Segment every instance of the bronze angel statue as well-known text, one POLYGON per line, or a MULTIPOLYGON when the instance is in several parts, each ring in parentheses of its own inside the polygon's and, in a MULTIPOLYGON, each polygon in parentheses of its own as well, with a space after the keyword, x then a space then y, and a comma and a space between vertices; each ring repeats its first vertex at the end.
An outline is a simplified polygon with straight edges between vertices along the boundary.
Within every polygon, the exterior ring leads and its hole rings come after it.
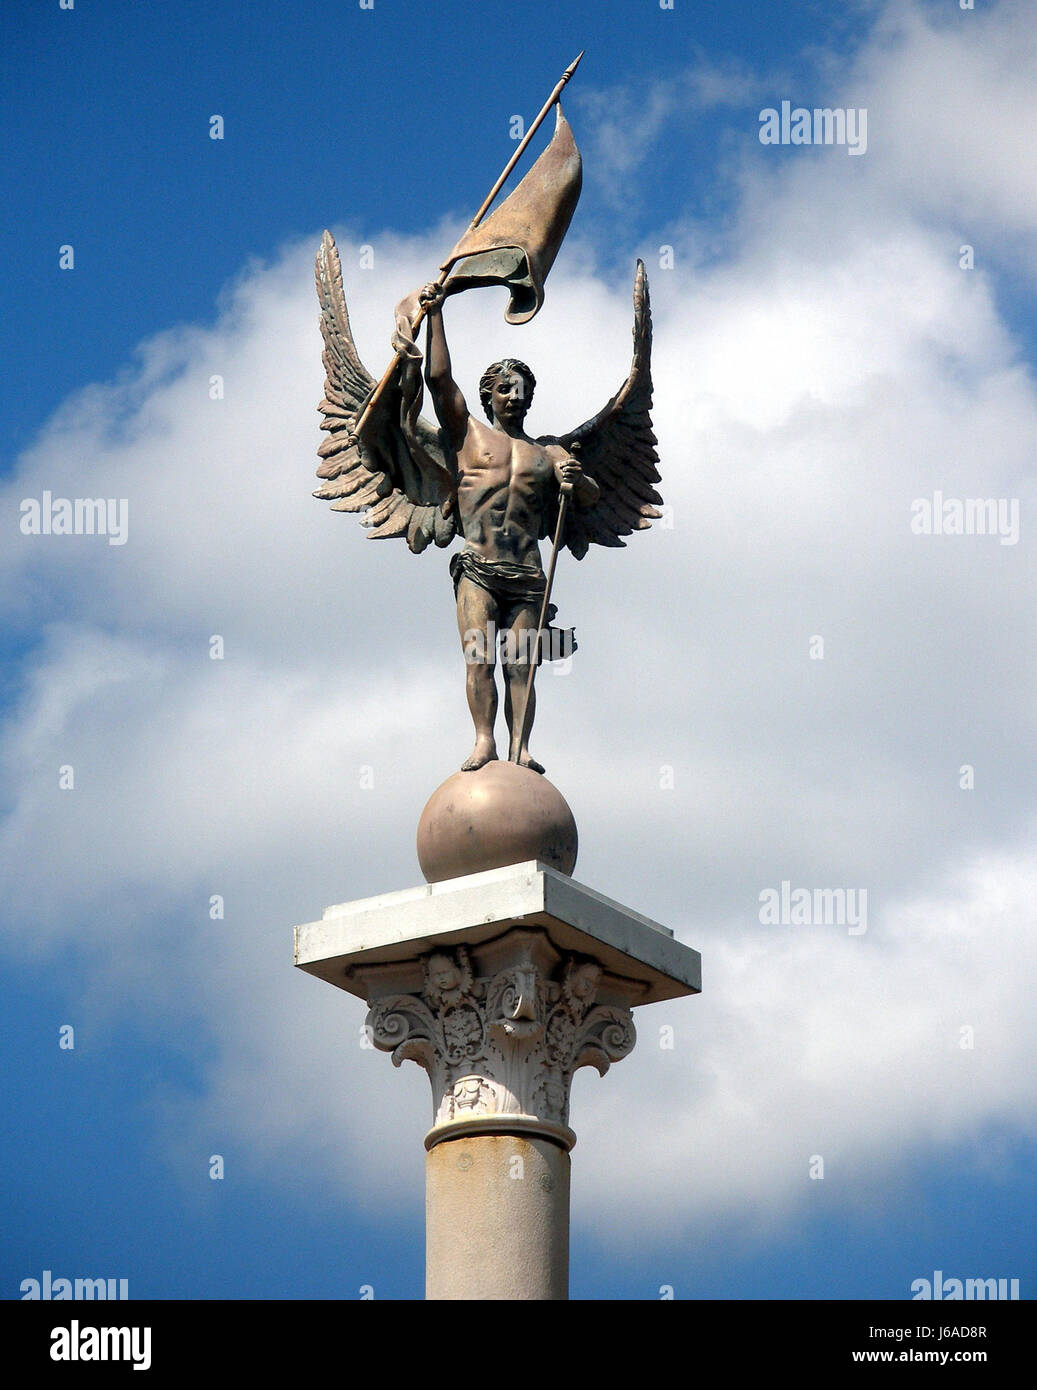
POLYGON ((443 318, 444 298, 474 285, 505 284, 511 291, 508 321, 525 322, 541 307, 544 282, 579 195, 580 157, 559 106, 554 138, 527 176, 477 232, 478 217, 444 264, 439 280, 426 285, 397 306, 396 360, 379 385, 360 361, 350 330, 338 254, 331 234, 325 231, 316 264, 326 373, 322 427, 330 435, 320 448, 322 486, 313 494, 337 510, 360 513, 372 539, 403 538, 414 553, 464 540, 449 564, 467 670, 467 699, 475 727, 475 746, 461 770, 476 770, 497 757, 494 729, 499 702, 494 667, 500 645, 510 760, 543 773, 527 747, 535 710, 534 678, 555 608, 548 603, 557 549, 565 547, 581 560, 591 544, 615 547, 660 516, 656 444, 652 427, 651 318, 645 265, 638 260, 634 289, 634 353, 629 374, 617 393, 593 418, 568 433, 531 438, 523 427, 536 382, 531 369, 515 357, 488 366, 477 387, 485 421, 476 416, 452 374, 443 318), (423 319, 428 320, 424 373, 437 423, 421 417, 421 355, 412 334, 423 319), (539 543, 552 535, 555 543, 546 575, 539 543))

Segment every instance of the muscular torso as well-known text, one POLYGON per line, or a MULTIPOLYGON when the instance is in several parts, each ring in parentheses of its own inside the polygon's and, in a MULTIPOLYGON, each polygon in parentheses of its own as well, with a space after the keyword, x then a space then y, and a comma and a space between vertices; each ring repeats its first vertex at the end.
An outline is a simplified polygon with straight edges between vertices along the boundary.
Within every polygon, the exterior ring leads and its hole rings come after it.
POLYGON ((457 454, 459 509, 466 546, 488 560, 541 567, 538 543, 553 489, 557 489, 554 462, 565 453, 556 445, 540 445, 531 440, 513 437, 470 417, 465 439, 457 454))

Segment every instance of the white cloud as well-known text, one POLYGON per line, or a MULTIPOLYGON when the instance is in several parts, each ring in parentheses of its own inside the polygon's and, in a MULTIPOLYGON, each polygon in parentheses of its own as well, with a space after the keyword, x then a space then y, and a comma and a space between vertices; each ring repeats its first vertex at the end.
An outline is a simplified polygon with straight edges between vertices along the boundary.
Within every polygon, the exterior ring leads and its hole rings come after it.
POLYGON ((1033 78, 1037 62, 1037 37, 1032 6, 1024 0, 1002 0, 1000 4, 968 11, 901 5, 887 7, 875 38, 863 55, 854 80, 872 110, 873 154, 889 186, 919 211, 954 217, 964 241, 977 242, 980 255, 1002 256, 1007 251, 1032 258, 1037 230, 1037 182, 1032 135, 1037 119, 1037 91, 1033 78))
POLYGON ((639 1011, 641 1046, 623 1066, 637 1066, 625 1095, 613 1076, 584 1084, 578 1212, 587 1220, 617 1190, 623 1191, 624 1217, 614 1238, 628 1245, 639 1228, 667 1217, 670 1241, 679 1242, 717 1222, 771 1225, 776 1213, 806 1215, 822 1198, 809 1166, 815 1155, 824 1159, 824 1185, 847 1209, 897 1207, 898 1172, 906 1160, 931 1158, 962 1140, 984 1141, 999 1127, 1033 1136, 1034 1081, 1025 1057, 1037 1041, 1031 1005, 1036 858, 1023 853, 986 858, 949 877, 937 896, 908 898, 885 911, 879 928, 857 938, 834 926, 754 928, 733 922, 706 942, 705 993, 695 1000, 639 1011), (617 1143, 615 1135, 629 1131, 636 1089, 638 1144, 617 1143), (660 1050, 658 1028, 668 1022, 677 1029, 673 1052, 660 1050))
MULTIPOLYGON (((582 642, 571 677, 544 676, 535 745, 581 822, 581 880, 669 924, 705 953, 705 995, 639 1014, 642 1048, 608 1076, 576 1084, 580 1213, 622 1186, 612 1217, 621 1232, 666 1209, 681 1230, 709 1211, 758 1221, 800 1211, 811 1199, 805 1164, 817 1152, 848 1203, 862 1200, 908 1156, 979 1138, 995 1122, 1024 1130, 1032 1105, 1032 919, 1033 656, 1026 642, 1035 598, 1029 534, 1037 400, 984 272, 962 273, 943 217, 952 194, 1026 214, 1010 161, 947 160, 940 180, 921 189, 910 173, 925 152, 926 130, 902 124, 862 160, 748 168, 729 257, 706 270, 654 271, 657 431, 674 526, 560 566, 557 601, 582 642), (758 893, 786 878, 804 886, 866 886, 872 907, 867 935, 758 925, 758 893), (1022 498, 1021 542, 911 535, 910 502, 939 488, 949 495, 1022 498), (664 1022, 679 1022, 677 1050, 661 1054, 651 1040, 664 1022), (960 764, 976 765, 976 791, 958 789, 960 764), (960 1024, 976 1026, 974 1050, 955 1046, 960 1024), (825 636, 825 660, 808 659, 811 635, 825 636), (659 789, 660 765, 675 767, 675 790, 659 789)), ((417 1198, 428 1083, 357 1046, 362 1006, 291 969, 289 928, 331 903, 415 882, 414 830, 424 798, 459 762, 471 741, 445 556, 365 543, 357 525, 311 500, 322 370, 310 271, 315 238, 244 274, 213 329, 176 331, 149 343, 123 381, 67 401, 5 488, 0 507, 15 532, 20 498, 41 494, 128 497, 130 542, 18 536, 1 557, 9 623, 42 628, 25 689, 4 727, 5 812, 0 841, 13 952, 58 953, 73 941, 93 963, 83 986, 90 1009, 160 1010, 188 1048, 204 1037, 205 1097, 163 1096, 155 1117, 164 1137, 235 1133, 258 1169, 287 1154, 333 1176, 347 1202, 397 1201, 399 1181, 417 1198), (225 895, 226 919, 208 920, 209 894, 225 895), (57 768, 75 766, 76 790, 58 791, 57 768), (224 636, 226 660, 209 661, 210 634, 224 636), (225 400, 208 400, 211 374, 225 376, 225 400), (360 790, 360 766, 374 767, 374 790, 360 790)), ((539 376, 531 428, 555 432, 593 414, 619 384, 629 362, 630 284, 605 285, 561 260, 552 273, 545 309, 517 346, 496 294, 463 296, 446 310, 457 377, 470 391, 487 360, 517 350, 539 376)), ((376 374, 384 364, 389 306, 438 262, 446 237, 380 239, 371 273, 342 237, 347 294, 360 351, 376 374)), ((859 67, 889 100, 954 59, 979 81, 1008 59, 1003 28, 977 25, 969 48, 915 19, 880 36, 859 67)), ((1010 71, 1034 64, 1020 43, 1010 71)))

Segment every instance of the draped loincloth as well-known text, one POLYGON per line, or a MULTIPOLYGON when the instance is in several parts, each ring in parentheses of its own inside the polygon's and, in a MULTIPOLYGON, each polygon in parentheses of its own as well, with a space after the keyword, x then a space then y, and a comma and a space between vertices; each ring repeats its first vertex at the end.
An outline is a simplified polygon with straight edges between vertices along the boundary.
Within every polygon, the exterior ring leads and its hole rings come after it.
MULTIPOLYGON (((456 596, 462 578, 467 578, 490 594, 498 602, 503 629, 513 608, 522 605, 534 605, 538 615, 546 587, 546 578, 540 566, 523 565, 506 561, 491 561, 466 548, 452 555, 449 568, 456 596)), ((567 659, 577 648, 573 629, 560 629, 551 625, 557 613, 556 605, 549 602, 545 615, 538 662, 567 659)))
MULTIPOLYGON (((456 594, 462 577, 466 577, 495 597, 504 608, 518 604, 531 604, 539 608, 546 588, 546 577, 539 565, 533 566, 503 561, 491 561, 466 548, 453 556, 449 564, 456 594)), ((553 611, 548 614, 549 619, 554 616, 553 611)))

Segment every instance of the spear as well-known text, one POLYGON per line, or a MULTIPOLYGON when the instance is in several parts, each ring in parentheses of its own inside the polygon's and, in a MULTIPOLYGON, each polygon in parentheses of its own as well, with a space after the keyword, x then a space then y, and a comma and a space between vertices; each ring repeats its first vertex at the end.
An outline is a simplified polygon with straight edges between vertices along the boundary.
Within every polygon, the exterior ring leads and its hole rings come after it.
MULTIPOLYGON (((525 691, 518 739, 515 743, 515 755, 513 761, 518 762, 527 739, 529 730, 530 703, 552 588, 558 554, 563 533, 566 511, 575 486, 570 482, 562 482, 560 489, 559 508, 552 549, 538 623, 535 649, 529 653, 530 664, 525 691)), ((575 456, 580 448, 580 441, 573 441, 570 452, 575 456)))
MULTIPOLYGON (((564 72, 547 100, 471 221, 467 229, 468 233, 478 226, 541 124, 558 100, 565 86, 572 76, 584 55, 583 50, 564 72)), ((354 422, 349 435, 349 443, 355 443, 367 418, 391 380, 398 363, 403 354, 403 349, 399 349, 354 422)), ((424 305, 419 306, 411 325, 411 337, 415 335, 428 311, 424 305)), ((434 284, 440 289, 445 284, 449 267, 442 267, 434 284)))

